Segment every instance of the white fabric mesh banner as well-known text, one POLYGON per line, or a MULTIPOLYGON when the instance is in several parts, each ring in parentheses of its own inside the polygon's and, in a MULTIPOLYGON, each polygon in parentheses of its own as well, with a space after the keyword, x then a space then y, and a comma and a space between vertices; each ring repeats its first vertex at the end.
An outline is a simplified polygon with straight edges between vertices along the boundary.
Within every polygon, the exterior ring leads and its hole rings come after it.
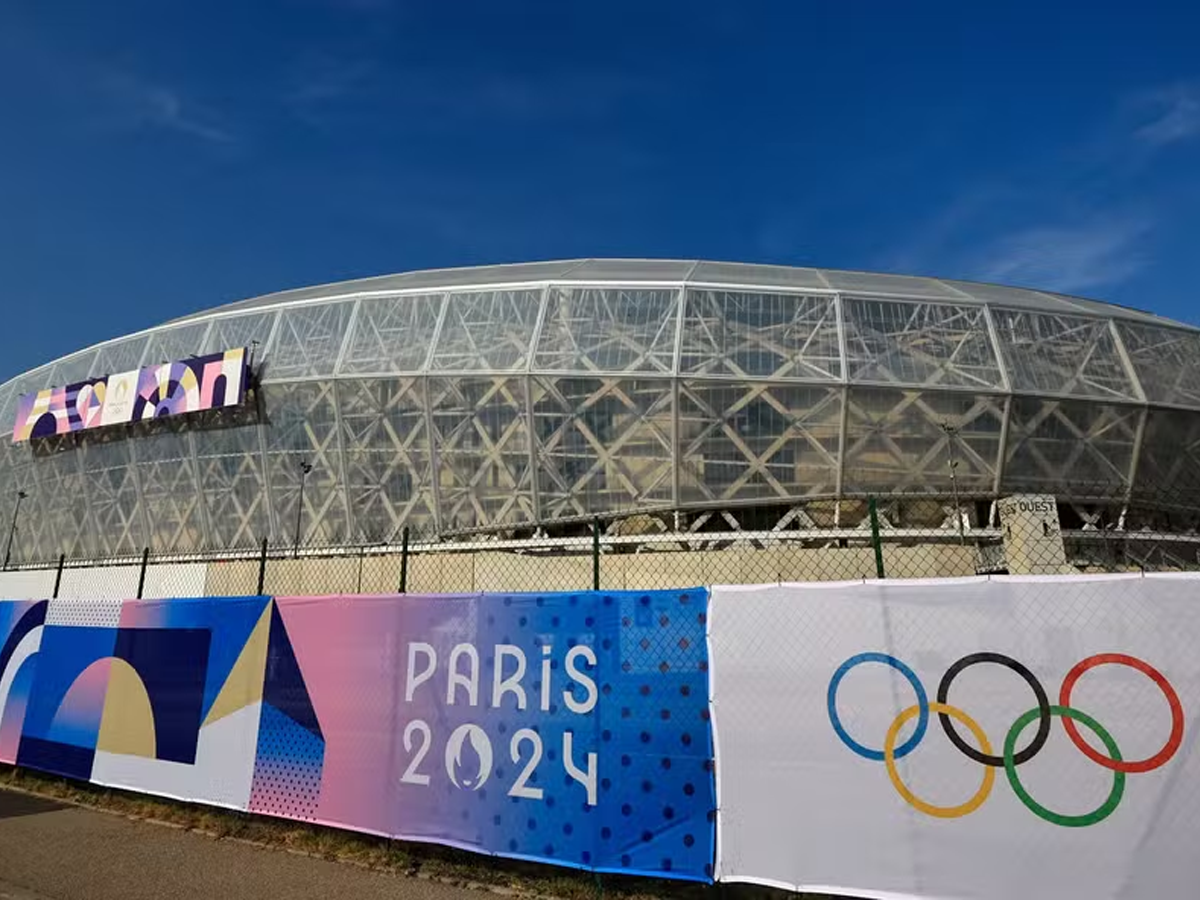
POLYGON ((710 627, 719 804, 718 878, 871 898, 923 897, 1043 900, 1192 897, 1200 884, 1200 753, 1196 749, 1200 686, 1200 577, 1172 575, 971 579, 713 588, 710 627))

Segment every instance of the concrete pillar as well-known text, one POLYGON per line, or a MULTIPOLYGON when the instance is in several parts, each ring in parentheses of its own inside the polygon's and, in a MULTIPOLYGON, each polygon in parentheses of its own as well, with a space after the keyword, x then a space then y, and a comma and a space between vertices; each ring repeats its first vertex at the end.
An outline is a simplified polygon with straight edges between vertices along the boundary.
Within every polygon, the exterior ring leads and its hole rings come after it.
POLYGON ((1075 570, 1067 564, 1055 497, 1048 495, 1021 494, 1001 499, 998 505, 1008 571, 1012 574, 1066 574, 1075 570))

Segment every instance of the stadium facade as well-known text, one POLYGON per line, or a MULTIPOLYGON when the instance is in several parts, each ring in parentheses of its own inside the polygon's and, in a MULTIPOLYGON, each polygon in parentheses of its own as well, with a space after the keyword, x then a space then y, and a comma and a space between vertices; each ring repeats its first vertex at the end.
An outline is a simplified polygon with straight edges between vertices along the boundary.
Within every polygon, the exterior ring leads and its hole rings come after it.
POLYGON ((1101 502, 1185 516, 1200 500, 1185 484, 1200 467, 1200 331, 1144 312, 1046 292, 920 277, 712 262, 591 259, 407 273, 279 293, 214 308, 62 357, 0 385, 0 422, 13 427, 22 396, 107 375, 244 348, 252 361, 244 403, 201 412, 5 442, 0 452, 0 523, 19 520, 12 552, 15 561, 108 557, 253 548, 266 536, 277 545, 363 545, 395 542, 405 525, 422 534, 528 531, 592 517, 720 516, 726 527, 769 528, 800 520, 822 526, 862 518, 864 496, 911 496, 932 525, 985 517, 988 502, 1010 494, 1048 494, 1080 508, 1101 502))

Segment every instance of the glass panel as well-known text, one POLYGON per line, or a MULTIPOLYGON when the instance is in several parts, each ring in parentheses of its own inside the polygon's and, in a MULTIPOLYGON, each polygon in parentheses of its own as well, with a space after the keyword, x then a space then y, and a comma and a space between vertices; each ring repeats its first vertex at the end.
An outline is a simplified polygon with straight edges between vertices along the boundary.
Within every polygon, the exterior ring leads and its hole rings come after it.
MULTIPOLYGON (((195 356, 204 355, 206 344, 205 339, 209 329, 209 322, 179 325, 152 332, 148 337, 147 344, 141 365, 145 366, 185 360, 195 356)), ((236 348, 233 346, 217 348, 221 350, 236 348)))
POLYGON ((300 546, 321 546, 348 541, 349 528, 341 475, 341 458, 338 446, 333 381, 264 385, 263 393, 269 421, 266 433, 267 464, 276 519, 281 533, 281 542, 289 546, 295 543, 298 520, 300 546), (312 466, 305 475, 303 464, 312 466))
POLYGON ((1079 308, 1053 295, 1033 290, 986 283, 966 282, 942 279, 943 283, 981 301, 1006 307, 1052 313, 1069 313, 1078 312, 1079 308))
POLYGON ((1073 401, 1042 400, 1033 398, 1013 398, 1008 436, 1007 460, 1002 485, 1007 491, 1030 490, 1062 491, 1075 496, 1112 497, 1126 486, 1141 412, 1139 408, 1073 401))
POLYGON ((441 333, 432 357, 431 366, 434 371, 458 370, 477 371, 522 371, 526 365, 540 304, 541 291, 492 291, 450 295, 441 333))
POLYGON ((428 386, 438 464, 437 473, 443 528, 449 530, 510 522, 523 522, 535 519, 532 497, 528 431, 525 419, 524 378, 475 378, 430 378, 428 386))
POLYGON ((242 548, 255 547, 271 533, 258 429, 252 409, 226 409, 217 412, 224 422, 224 427, 199 430, 193 434, 198 460, 201 491, 206 508, 212 546, 224 548, 242 548))
POLYGON ((1117 326, 1121 338, 1148 401, 1182 405, 1200 408, 1200 333, 1118 321, 1117 326))
POLYGON ((442 303, 442 294, 383 298, 365 298, 361 300, 353 331, 340 374, 409 372, 423 371, 429 353, 442 303))
POLYGON ((422 386, 416 378, 341 381, 337 382, 337 398, 342 422, 348 497, 356 530, 355 540, 367 543, 394 542, 405 524, 418 533, 433 531, 435 503, 433 494, 429 444, 422 398, 422 386))
POLYGON ((769 265, 699 261, 686 280, 691 283, 725 283, 741 286, 771 286, 784 289, 803 289, 807 288, 828 289, 829 285, 818 270, 807 268, 797 268, 769 265))
POLYGON ((670 373, 673 365, 678 299, 678 291, 665 289, 584 288, 572 289, 555 288, 551 292, 534 362, 535 369, 553 371, 670 373))
POLYGON ((1147 415, 1135 482, 1136 492, 1139 496, 1170 507, 1185 507, 1200 508, 1200 414, 1171 410, 1150 410, 1147 415))
POLYGON ((150 547, 157 552, 187 552, 207 549, 201 510, 201 494, 196 483, 187 432, 188 422, 167 418, 135 425, 136 443, 134 450, 137 459, 139 480, 150 537, 150 547))
POLYGON ((843 301, 845 321, 849 380, 861 382, 883 382, 930 387, 940 385, 1003 388, 1003 381, 989 335, 984 308, 980 306, 958 306, 924 303, 905 303, 848 298, 843 301))
POLYGON ((3 479, 0 491, 0 520, 11 525, 19 491, 24 491, 27 496, 21 503, 20 515, 13 541, 11 560, 12 564, 48 561, 54 558, 53 547, 44 547, 41 542, 41 536, 36 524, 37 499, 40 495, 40 487, 31 446, 27 443, 13 446, 5 436, 0 438, 0 455, 5 459, 0 469, 0 475, 3 479))
POLYGON ((845 493, 874 492, 932 492, 950 494, 956 488, 963 493, 991 493, 994 487, 995 469, 999 457, 1003 412, 1003 397, 877 388, 853 388, 849 397, 843 488, 845 493))
POLYGON ((29 448, 32 464, 36 470, 37 487, 23 503, 17 525, 19 530, 27 531, 28 546, 26 552, 34 554, 42 561, 52 561, 64 552, 70 558, 87 558, 96 554, 95 529, 90 527, 89 490, 79 465, 80 451, 75 436, 54 436, 46 439, 29 448))
POLYGON ((687 296, 680 365, 681 373, 737 376, 741 378, 813 379, 827 381, 841 379, 841 368, 835 302, 832 297, 705 290, 688 290, 687 296))
POLYGON ((95 375, 102 376, 129 371, 139 368, 147 340, 144 335, 114 342, 100 348, 94 364, 96 369, 95 375))
POLYGON ((146 544, 139 512, 139 499, 129 441, 123 432, 96 431, 89 434, 82 444, 82 461, 98 556, 131 556, 141 553, 146 544))
POLYGON ((353 306, 352 301, 332 304, 316 304, 284 309, 279 312, 279 324, 268 353, 271 362, 265 376, 274 381, 296 378, 306 378, 332 375, 344 340, 349 319, 353 306))
POLYGON ((93 348, 59 360, 54 366, 46 382, 42 387, 59 387, 64 386, 102 375, 107 374, 96 370, 96 352, 93 348))
POLYGON ((680 404, 681 502, 830 495, 836 492, 841 414, 841 389, 802 385, 732 384, 725 382, 686 382, 681 385, 680 404))
POLYGON ((211 326, 205 341, 203 352, 196 355, 202 355, 241 347, 250 348, 257 342, 257 350, 254 354, 256 363, 265 360, 269 355, 267 344, 271 336, 277 313, 273 312, 246 315, 228 318, 218 318, 211 321, 211 326))
POLYGON ((1040 314, 995 308, 993 312, 997 330, 997 339, 1004 354, 1012 389, 1103 398, 1116 397, 1134 399, 1132 385, 1121 361, 1107 320, 1052 314, 1040 314))
POLYGON ((562 377, 533 379, 533 411, 537 445, 539 496, 543 517, 550 518, 620 510, 633 510, 641 506, 670 504, 672 493, 672 384, 666 379, 614 379, 562 377))
POLYGON ((573 280, 584 281, 591 279, 608 280, 639 280, 678 281, 684 278, 695 265, 694 261, 684 260, 599 259, 586 259, 570 269, 566 276, 573 280))
POLYGON ((839 290, 854 292, 866 292, 907 296, 953 299, 961 297, 959 293, 936 279, 910 276, 874 273, 831 270, 822 270, 823 275, 832 287, 839 290))

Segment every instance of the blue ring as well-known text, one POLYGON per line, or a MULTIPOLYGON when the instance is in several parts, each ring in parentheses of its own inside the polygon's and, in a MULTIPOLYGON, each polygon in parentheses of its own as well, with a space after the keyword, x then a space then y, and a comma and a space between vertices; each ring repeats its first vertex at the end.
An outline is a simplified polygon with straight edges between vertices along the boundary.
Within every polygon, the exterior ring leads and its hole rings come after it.
POLYGON ((839 719, 836 707, 836 697, 841 680, 851 669, 861 663, 874 662, 890 666, 900 672, 912 686, 917 697, 919 713, 916 729, 908 739, 894 751, 894 758, 899 759, 913 751, 922 740, 927 728, 929 717, 929 708, 927 696, 923 686, 917 676, 907 665, 891 655, 875 652, 866 652, 850 657, 838 668, 832 677, 828 688, 827 697, 828 714, 834 731, 847 747, 862 757, 875 761, 884 761, 883 750, 873 750, 858 743, 846 732, 839 719))

